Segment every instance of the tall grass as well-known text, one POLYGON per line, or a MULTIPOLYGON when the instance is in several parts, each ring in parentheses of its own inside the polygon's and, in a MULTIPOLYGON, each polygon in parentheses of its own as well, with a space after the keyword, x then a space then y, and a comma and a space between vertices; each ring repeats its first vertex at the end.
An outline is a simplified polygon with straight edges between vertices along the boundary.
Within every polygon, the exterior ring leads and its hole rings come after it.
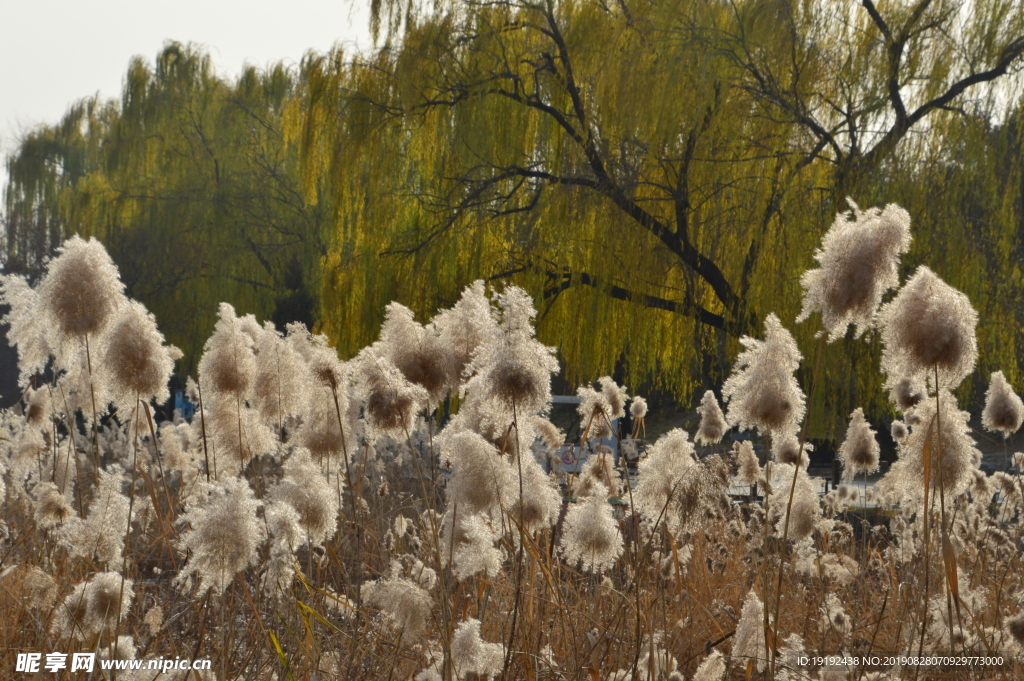
MULTIPOLYGON (((949 391, 973 369, 971 315, 929 270, 901 291, 879 316, 895 410, 903 414, 899 460, 879 483, 855 496, 845 485, 820 499, 807 472, 802 391, 793 376, 802 355, 777 317, 768 316, 764 339, 749 339, 725 388, 725 412, 711 391, 701 399, 700 450, 680 428, 639 447, 641 459, 633 472, 596 445, 630 409, 641 437, 647 404, 607 377, 579 389, 581 438, 573 451, 592 451, 585 466, 563 465, 557 451, 566 438, 548 419, 556 354, 534 338, 532 300, 514 286, 489 295, 480 282, 425 325, 396 302, 389 306, 379 341, 343 363, 324 338, 294 324, 284 334, 224 304, 189 393, 200 409, 195 418, 155 423, 149 404, 164 401, 175 352, 139 303, 128 300, 98 243, 71 240, 38 288, 8 277, 2 289, 26 387, 18 406, 0 414, 0 665, 9 677, 17 652, 94 652, 103 657, 213 659, 213 671, 164 673, 159 679, 553 679, 615 680, 1022 678, 1024 575, 1020 565, 1024 496, 1019 477, 984 474, 964 416, 949 391), (1000 665, 902 664, 890 658, 921 653, 1003 657, 1000 665), (729 427, 746 427, 773 457, 759 462, 749 439, 721 445, 729 427), (818 656, 878 656, 879 664, 818 664, 818 656), (731 494, 735 483, 757 485, 758 495, 731 494), (68 292, 77 282, 103 305, 68 292)), ((819 311, 833 340, 852 323, 868 333, 885 291, 897 286, 894 263, 909 246, 909 216, 897 208, 854 210, 838 217, 809 277, 805 314, 819 311), (858 263, 874 275, 846 291, 858 263)), ((842 449, 848 480, 878 465, 874 432, 858 409, 842 449)), ((1024 407, 1001 374, 994 378, 984 423, 1006 436, 1020 428, 1024 407)), ((115 672, 119 678, 153 679, 155 672, 115 672)))

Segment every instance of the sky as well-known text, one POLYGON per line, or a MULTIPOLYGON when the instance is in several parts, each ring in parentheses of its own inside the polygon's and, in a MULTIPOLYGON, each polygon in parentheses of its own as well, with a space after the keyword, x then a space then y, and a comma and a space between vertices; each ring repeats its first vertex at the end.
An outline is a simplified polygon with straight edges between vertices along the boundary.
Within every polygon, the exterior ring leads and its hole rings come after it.
MULTIPOLYGON (((130 59, 138 54, 152 62, 167 40, 204 45, 220 75, 235 77, 246 62, 261 67, 280 61, 296 65, 308 50, 326 51, 336 43, 363 49, 371 47, 367 0, 245 0, 178 0, 174 2, 103 0, 0 0, 0 155, 12 154, 20 135, 39 124, 57 122, 72 102, 98 93, 104 98, 118 98, 130 59)), ((0 163, 0 188, 6 181, 6 163, 0 163)))

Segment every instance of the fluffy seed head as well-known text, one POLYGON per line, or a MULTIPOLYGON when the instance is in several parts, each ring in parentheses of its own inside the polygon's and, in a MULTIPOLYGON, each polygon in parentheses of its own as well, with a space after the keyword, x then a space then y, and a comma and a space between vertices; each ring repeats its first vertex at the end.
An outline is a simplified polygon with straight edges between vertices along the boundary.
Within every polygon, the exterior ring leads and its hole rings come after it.
POLYGON ((921 495, 924 483, 924 457, 927 452, 930 458, 930 486, 935 494, 941 486, 948 498, 954 498, 970 483, 974 459, 980 456, 970 435, 969 414, 959 410, 954 396, 948 390, 941 390, 938 401, 940 406, 939 417, 936 418, 936 399, 931 397, 921 402, 914 410, 915 416, 920 419, 900 445, 899 459, 890 469, 886 476, 908 495, 921 495), (941 437, 936 437, 936 430, 941 430, 941 437))
POLYGON ((51 418, 52 408, 49 391, 45 385, 44 387, 37 389, 29 388, 25 396, 25 417, 28 424, 33 427, 40 428, 48 425, 47 421, 51 418))
POLYGON ((550 376, 558 370, 558 363, 554 355, 554 349, 543 345, 535 339, 532 321, 536 314, 532 300, 524 290, 513 286, 494 296, 500 312, 500 322, 497 333, 478 349, 465 372, 475 376, 464 388, 510 407, 514 404, 519 413, 546 413, 550 406, 550 376))
POLYGON ((565 437, 564 433, 546 418, 540 417, 534 417, 533 423, 538 435, 548 449, 553 451, 559 447, 564 443, 565 437))
POLYGON ((904 422, 897 420, 892 422, 891 429, 891 435, 894 441, 898 443, 902 442, 906 438, 909 433, 907 426, 904 422))
POLYGON ((19 385, 27 385, 34 374, 43 371, 52 353, 48 316, 42 306, 39 292, 33 289, 23 277, 16 275, 0 276, 0 302, 11 307, 9 313, 3 317, 2 322, 8 326, 6 335, 8 344, 18 348, 19 385))
POLYGON ((598 484, 592 494, 567 510, 559 546, 561 554, 570 565, 581 563, 585 571, 598 574, 607 569, 611 568, 623 549, 623 539, 612 513, 611 505, 607 503, 608 490, 598 484))
POLYGON ((840 447, 838 455, 844 469, 844 480, 848 481, 858 474, 869 474, 878 470, 879 464, 880 448, 875 436, 875 432, 865 418, 861 407, 852 413, 845 440, 840 447))
POLYGON ((876 208, 862 211, 848 198, 852 212, 838 214, 814 256, 821 267, 805 272, 800 279, 805 292, 803 307, 797 322, 807 318, 815 311, 821 311, 823 325, 831 342, 843 336, 850 324, 856 324, 858 337, 871 327, 875 313, 885 292, 897 286, 900 256, 908 251, 911 242, 909 213, 892 203, 882 209, 876 208))
POLYGON ((806 468, 809 464, 808 450, 811 443, 804 443, 802 450, 798 437, 794 433, 775 433, 772 438, 771 454, 775 461, 783 464, 798 465, 802 468, 806 468))
POLYGON ((59 250, 59 254, 49 265, 47 275, 40 284, 39 291, 44 308, 49 314, 58 332, 66 337, 96 336, 105 330, 107 325, 123 302, 123 287, 116 267, 101 243, 94 238, 85 241, 76 235, 63 243, 59 250))
POLYGON ((1014 392, 1012 387, 1006 380, 1002 371, 992 373, 990 385, 986 394, 986 402, 982 417, 983 427, 991 432, 1001 432, 1005 438, 1016 432, 1024 421, 1024 401, 1014 392))
POLYGON ((76 514, 67 499, 53 483, 43 483, 41 491, 38 495, 35 516, 37 524, 42 528, 49 528, 62 523, 76 514))
POLYGON ((432 321, 438 331, 441 342, 449 350, 451 359, 451 371, 453 379, 460 382, 468 378, 466 370, 478 349, 490 342, 499 334, 498 326, 493 314, 490 302, 486 295, 484 281, 478 280, 463 290, 459 300, 452 308, 439 312, 432 321))
POLYGON ((1016 616, 1006 620, 1006 630, 1014 640, 1018 646, 1024 647, 1024 614, 1019 614, 1016 616))
POLYGON ((750 485, 754 484, 761 478, 762 474, 757 456, 750 440, 744 440, 734 444, 733 451, 737 466, 737 481, 739 484, 750 485))
POLYGON ((299 514, 299 524, 303 529, 311 546, 320 546, 334 535, 337 525, 337 516, 339 505, 338 493, 327 481, 316 464, 311 459, 308 451, 300 448, 294 451, 284 465, 285 478, 271 491, 270 498, 290 504, 299 514))
POLYGON ((911 409, 919 403, 926 395, 924 388, 914 380, 907 378, 901 378, 894 384, 889 393, 890 399, 901 411, 905 412, 911 409))
POLYGON ((219 307, 219 318, 213 334, 206 342, 198 370, 200 380, 204 388, 208 387, 214 391, 244 397, 248 392, 255 373, 255 358, 252 346, 252 338, 244 332, 241 322, 232 306, 222 302, 219 307))
POLYGON ((786 533, 785 520, 789 498, 789 491, 793 489, 793 502, 789 512, 790 516, 788 534, 790 540, 798 542, 810 536, 821 517, 821 506, 815 487, 805 469, 783 464, 772 465, 771 476, 771 487, 775 490, 784 490, 783 494, 774 494, 769 497, 769 522, 774 524, 776 536, 783 537, 786 533), (793 478, 796 474, 795 486, 793 478))
POLYGON ((921 266, 893 300, 882 307, 879 313, 883 345, 882 368, 892 382, 905 377, 925 377, 931 379, 936 367, 940 387, 953 389, 973 370, 977 356, 976 328, 978 317, 967 296, 948 285, 926 266, 921 266))
POLYGON ((450 502, 459 504, 459 513, 471 514, 484 512, 496 508, 507 507, 513 488, 518 492, 518 483, 513 483, 514 472, 506 457, 500 457, 497 449, 476 433, 468 430, 461 432, 442 442, 442 457, 451 461, 452 475, 447 488, 450 502))
POLYGON ((460 623, 453 635, 451 645, 451 656, 457 678, 461 680, 471 674, 480 679, 491 679, 500 674, 504 666, 505 650, 501 643, 486 643, 481 637, 480 632, 481 622, 476 619, 469 619, 460 623))
POLYGON ((122 574, 115 572, 103 572, 94 575, 89 582, 78 584, 64 600, 57 610, 52 629, 53 633, 60 636, 70 636, 78 640, 88 639, 99 633, 113 631, 117 622, 126 616, 134 595, 132 580, 122 578, 122 574))
POLYGON ((640 419, 646 417, 648 406, 645 398, 638 396, 634 396, 631 401, 630 408, 631 416, 635 419, 640 419))
POLYGON ((420 386, 427 391, 431 405, 435 405, 447 395, 452 381, 454 361, 438 332, 431 324, 425 327, 415 322, 413 311, 398 303, 392 302, 385 309, 385 319, 381 331, 381 345, 383 351, 409 382, 420 386))
POLYGON ((130 300, 120 308, 113 323, 102 367, 109 376, 116 405, 133 406, 136 398, 147 400, 154 399, 158 404, 165 401, 170 397, 167 385, 174 367, 174 361, 183 355, 175 346, 164 346, 164 337, 157 327, 155 317, 139 302, 130 300))
POLYGON ((181 584, 194 574, 199 580, 199 594, 211 589, 218 596, 231 582, 236 574, 255 563, 259 557, 258 548, 265 537, 264 526, 258 521, 257 511, 261 505, 245 479, 231 477, 219 484, 208 486, 206 499, 201 499, 183 515, 183 520, 192 528, 181 536, 180 547, 182 551, 191 551, 191 556, 176 580, 181 584))
MULTIPOLYGON (((530 532, 551 526, 561 507, 561 493, 537 462, 531 457, 523 457, 521 461, 522 473, 522 492, 518 495, 518 479, 513 478, 513 500, 507 512, 516 524, 521 524, 526 532, 530 532)), ((518 539, 518 534, 513 535, 518 539)))
POLYGON ((711 445, 719 443, 728 428, 724 415, 713 392, 709 390, 704 393, 701 404, 697 410, 701 417, 701 422, 695 437, 697 443, 705 445, 711 445))
POLYGON ((596 391, 588 385, 578 387, 577 394, 581 402, 576 409, 580 416, 582 427, 587 429, 589 437, 596 438, 607 437, 610 433, 610 427, 608 422, 611 418, 612 408, 603 392, 596 391))
POLYGON ((454 572, 459 578, 464 579, 477 574, 494 575, 500 573, 503 555, 499 547, 495 546, 495 542, 500 538, 500 534, 484 516, 459 512, 456 516, 450 508, 445 514, 442 521, 442 556, 446 563, 451 559, 454 572))
POLYGON ((372 346, 362 351, 354 361, 356 374, 363 395, 367 424, 374 435, 391 435, 403 437, 412 432, 416 415, 428 403, 429 394, 423 387, 409 382, 401 372, 387 357, 380 354, 378 348, 372 346))
POLYGON ((414 638, 424 631, 433 603, 427 591, 408 579, 393 576, 391 579, 364 583, 361 589, 362 600, 369 605, 381 609, 388 617, 394 629, 400 632, 401 638, 409 637, 414 638))
POLYGON ((795 432, 804 415, 805 399, 793 374, 799 366, 801 355, 793 338, 774 314, 769 314, 765 321, 765 340, 761 341, 745 336, 740 340, 746 349, 737 358, 733 373, 722 387, 723 398, 728 402, 727 421, 742 429, 757 428, 764 433, 776 431, 795 432))
POLYGON ((121 565, 124 542, 124 532, 110 530, 113 528, 128 528, 130 500, 122 493, 122 473, 114 467, 107 471, 99 471, 99 481, 87 515, 85 519, 74 517, 69 518, 63 527, 71 555, 93 559, 111 566, 121 565))
POLYGON ((608 415, 608 419, 615 419, 624 417, 625 413, 625 405, 629 398, 628 394, 625 388, 616 384, 608 375, 598 378, 598 382, 601 387, 601 391, 609 407, 610 412, 608 415))
POLYGON ((762 602, 752 589, 746 597, 743 604, 740 619, 737 625, 731 656, 733 661, 738 663, 741 668, 746 667, 747 662, 751 660, 755 661, 758 671, 763 671, 766 663, 766 653, 763 617, 764 613, 762 602))
POLYGON ((721 681, 726 671, 726 666, 722 653, 716 650, 702 662, 694 674, 692 681, 721 681))
POLYGON ((612 450, 601 446, 597 452, 589 457, 580 472, 580 476, 573 490, 575 496, 585 496, 590 494, 597 485, 601 485, 613 495, 618 495, 620 486, 620 478, 614 462, 612 450))

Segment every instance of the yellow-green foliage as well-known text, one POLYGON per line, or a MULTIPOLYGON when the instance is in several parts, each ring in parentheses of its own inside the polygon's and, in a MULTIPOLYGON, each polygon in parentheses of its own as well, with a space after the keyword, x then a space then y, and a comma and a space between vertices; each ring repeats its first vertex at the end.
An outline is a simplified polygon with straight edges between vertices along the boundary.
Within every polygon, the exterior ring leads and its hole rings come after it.
MULTIPOLYGON (((669 389, 688 402, 699 385, 722 380, 741 334, 756 333, 769 311, 790 328, 800 307, 799 273, 813 266, 812 251, 849 194, 863 207, 897 202, 911 212, 914 240, 904 272, 923 262, 970 297, 980 313, 979 344, 983 361, 1018 381, 1021 191, 1019 81, 1010 76, 968 89, 945 108, 928 105, 963 76, 998 64, 1024 19, 1012 1, 975 2, 970 17, 934 2, 920 18, 897 3, 880 4, 890 39, 861 5, 845 11, 832 3, 691 3, 675 0, 663 3, 512 5, 439 5, 437 11, 406 15, 387 2, 374 5, 389 42, 375 53, 310 55, 298 68, 247 69, 235 82, 217 77, 198 50, 170 44, 152 65, 133 61, 121 102, 76 104, 62 123, 32 132, 10 162, 7 214, 27 227, 8 232, 8 259, 46 250, 40 231, 96 234, 110 247, 132 294, 154 309, 172 340, 193 355, 212 324, 217 302, 229 298, 241 311, 270 316, 285 294, 313 292, 319 326, 348 354, 374 339, 384 304, 397 299, 425 319, 477 277, 523 285, 538 301, 540 338, 559 347, 569 381, 593 379, 624 358, 628 382, 669 389), (898 74, 908 127, 896 125, 886 41, 906 38, 898 74), (719 272, 732 295, 693 268, 699 254, 719 272), (665 244, 674 240, 693 249, 685 258, 665 244)), ((840 391, 818 391, 808 410, 814 432, 838 432, 854 407, 884 409, 877 377, 877 341, 840 341, 822 349, 822 372, 840 391)), ((811 365, 818 319, 792 328, 811 365)))

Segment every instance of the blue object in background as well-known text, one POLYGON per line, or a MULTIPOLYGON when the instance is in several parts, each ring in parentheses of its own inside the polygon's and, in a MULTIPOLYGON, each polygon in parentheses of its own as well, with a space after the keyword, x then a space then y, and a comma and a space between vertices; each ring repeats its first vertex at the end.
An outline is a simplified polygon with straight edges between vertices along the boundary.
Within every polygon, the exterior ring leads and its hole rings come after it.
POLYGON ((177 390, 174 394, 174 408, 184 420, 191 420, 195 413, 196 405, 185 398, 183 390, 177 390))

